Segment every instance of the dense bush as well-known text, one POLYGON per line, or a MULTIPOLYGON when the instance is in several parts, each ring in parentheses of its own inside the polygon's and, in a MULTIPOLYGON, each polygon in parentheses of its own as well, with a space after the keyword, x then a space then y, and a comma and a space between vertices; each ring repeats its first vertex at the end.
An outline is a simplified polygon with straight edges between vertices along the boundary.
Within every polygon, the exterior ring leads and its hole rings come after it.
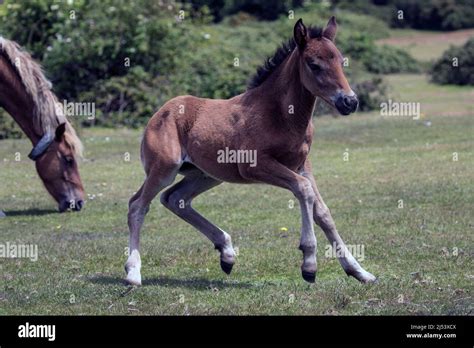
POLYGON ((471 38, 463 47, 451 47, 443 53, 442 57, 434 64, 430 72, 432 81, 436 83, 443 84, 474 85, 474 38, 471 38))
POLYGON ((77 15, 81 17, 76 20, 66 22, 60 31, 60 37, 50 43, 50 47, 43 61, 46 68, 61 97, 68 98, 74 98, 84 91, 88 91, 100 81, 127 74, 131 67, 142 66, 144 70, 152 74, 156 74, 169 68, 172 59, 171 52, 174 46, 181 43, 180 37, 176 35, 172 36, 169 18, 173 18, 173 14, 164 4, 160 5, 154 2, 147 7, 143 7, 143 1, 133 2, 112 0, 87 3, 77 15))
POLYGON ((361 14, 366 14, 377 17, 382 20, 386 23, 390 23, 393 15, 394 8, 393 4, 393 0, 333 0, 331 1, 333 9, 342 9, 361 14))
POLYGON ((371 79, 356 83, 352 86, 359 99, 359 111, 368 111, 373 110, 379 108, 381 102, 387 101, 386 92, 387 94, 387 86, 381 77, 373 77, 371 79))
POLYGON ((279 1, 257 0, 189 0, 193 5, 194 9, 198 9, 204 6, 209 8, 216 21, 221 21, 224 17, 235 14, 239 12, 246 12, 260 19, 267 20, 276 20, 281 14, 288 13, 289 10, 294 10, 303 5, 304 1, 302 0, 283 0, 279 1))
POLYGON ((392 17, 392 25, 396 27, 410 27, 418 29, 445 30, 454 30, 464 28, 469 28, 474 27, 474 5, 472 0, 420 0, 416 1, 408 0, 394 0, 395 10, 392 17), (398 11, 403 11, 403 20, 398 19, 398 11))
POLYGON ((417 61, 406 52, 400 49, 388 46, 377 46, 374 44, 373 39, 364 33, 355 33, 342 34, 351 36, 341 42, 341 49, 344 54, 363 63, 363 67, 370 72, 378 74, 383 74, 409 72, 415 72, 419 70, 417 61))
POLYGON ((418 72, 419 70, 417 61, 406 52, 397 48, 384 45, 385 46, 375 46, 371 52, 365 52, 363 59, 364 65, 368 71, 379 74, 403 73, 418 72))
POLYGON ((331 2, 334 8, 346 9, 354 12, 369 14, 377 17, 389 23, 394 27, 409 27, 417 29, 444 30, 453 30, 474 27, 474 4, 472 0, 370 0, 332 0, 331 2), (399 18, 399 11, 402 11, 403 18, 399 18))
POLYGON ((63 25, 69 21, 69 17, 80 11, 83 5, 82 1, 76 1, 73 7, 65 1, 60 2, 42 1, 18 1, 8 0, 1 6, 0 21, 1 34, 20 43, 27 48, 34 57, 41 60, 46 52, 45 48, 54 40, 61 37, 60 31, 63 25))

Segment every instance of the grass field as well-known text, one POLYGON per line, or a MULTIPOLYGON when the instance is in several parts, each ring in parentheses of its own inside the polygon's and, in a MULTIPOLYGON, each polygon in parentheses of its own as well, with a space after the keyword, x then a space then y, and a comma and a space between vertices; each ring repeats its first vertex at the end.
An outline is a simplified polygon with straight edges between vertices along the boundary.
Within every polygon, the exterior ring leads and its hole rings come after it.
POLYGON ((421 91, 416 100, 422 103, 423 118, 417 121, 407 118, 385 118, 375 113, 335 119, 328 117, 315 120, 315 139, 311 157, 319 185, 346 243, 365 247, 363 266, 380 278, 377 284, 363 285, 345 275, 335 258, 326 256, 327 241, 317 228, 319 270, 315 285, 306 284, 300 276, 301 254, 298 250, 300 219, 298 205, 290 208, 294 196, 282 190, 266 186, 243 186, 224 184, 196 199, 195 207, 231 234, 239 253, 233 273, 228 277, 220 270, 218 253, 202 235, 166 210, 155 200, 146 220, 142 235, 143 287, 127 288, 122 281, 128 235, 126 224, 127 200, 142 182, 143 174, 138 156, 140 131, 100 129, 85 129, 82 134, 86 150, 81 172, 89 198, 83 211, 79 213, 56 214, 55 205, 45 192, 29 160, 14 162, 14 155, 18 150, 25 159, 31 145, 25 140, 0 141, 1 177, 0 206, 8 216, 0 219, 0 242, 38 244, 39 254, 38 262, 22 259, 1 259, 0 264, 0 314, 387 314, 473 314, 474 242, 472 211, 474 203, 473 181, 474 175, 472 88, 430 86, 423 75, 393 75, 389 80, 398 99, 413 101, 413 90, 421 91), (125 152, 131 153, 131 162, 124 161, 125 152), (344 152, 349 152, 349 161, 343 161, 344 152), (453 161, 453 152, 458 153, 458 161, 453 161), (403 200, 403 208, 399 208, 399 200, 403 200))
POLYGON ((460 46, 464 44, 469 38, 474 36, 474 29, 468 29, 449 32, 423 31, 408 29, 403 29, 393 30, 392 28, 390 37, 379 40, 379 43, 395 46, 406 51, 418 60, 424 62, 432 60, 441 56, 444 51, 448 49, 451 45, 460 46))

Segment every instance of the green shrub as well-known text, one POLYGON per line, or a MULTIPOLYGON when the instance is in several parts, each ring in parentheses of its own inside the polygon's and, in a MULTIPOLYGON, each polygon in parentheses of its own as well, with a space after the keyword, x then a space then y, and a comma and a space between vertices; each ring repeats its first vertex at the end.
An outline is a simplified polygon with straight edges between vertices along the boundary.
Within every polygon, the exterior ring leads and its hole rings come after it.
POLYGON ((333 8, 343 9, 358 13, 362 13, 371 15, 381 19, 385 22, 390 23, 392 27, 409 27, 417 29, 444 30, 454 30, 474 27, 474 8, 472 0, 371 0, 331 0, 333 8), (399 18, 399 11, 402 11, 403 18, 399 18))
POLYGON ((379 74, 406 73, 419 72, 419 67, 417 61, 405 51, 394 47, 383 45, 385 46, 374 46, 370 52, 365 52, 362 59, 367 70, 374 73, 379 74))
POLYGON ((406 0, 395 0, 394 4, 395 8, 392 19, 392 26, 399 27, 410 27, 418 29, 445 30, 454 30, 464 28, 469 28, 474 27, 474 8, 472 0, 420 0, 416 1, 406 0), (398 17, 398 11, 403 11, 403 18, 401 21, 398 17))
POLYGON ((153 2, 153 6, 143 7, 143 1, 134 2, 112 0, 97 2, 91 2, 83 7, 83 13, 77 15, 85 17, 79 20, 67 22, 61 30, 63 39, 54 40, 49 51, 45 56, 44 65, 62 98, 74 98, 82 92, 90 90, 99 81, 127 74, 131 67, 141 66, 147 71, 154 74, 167 69, 170 63, 172 45, 165 38, 176 40, 175 45, 180 43, 179 37, 169 37, 171 29, 169 20, 161 18, 167 13, 166 8, 153 2))
POLYGON ((13 138, 19 138, 23 137, 23 134, 20 128, 15 122, 11 116, 4 110, 0 108, 0 140, 2 139, 13 138))
MULTIPOLYGON (((394 8, 392 3, 391 5, 392 0, 333 0, 331 1, 333 8, 341 9, 352 12, 357 16, 358 14, 362 14, 371 15, 369 16, 366 17, 372 18, 376 17, 386 23, 390 23, 393 14, 394 8)), ((373 33, 377 33, 376 29, 373 33)))
POLYGON ((66 1, 60 1, 31 0, 27 1, 5 0, 0 18, 0 27, 2 30, 2 34, 10 39, 18 42, 25 46, 35 58, 42 60, 43 56, 51 42, 62 37, 61 29, 66 23, 70 21, 71 11, 74 11, 74 15, 81 12, 84 1, 75 1, 74 6, 70 3, 66 1))
POLYGON ((419 71, 419 66, 416 60, 403 50, 394 47, 386 46, 379 47, 375 45, 372 38, 364 33, 345 33, 342 35, 343 39, 340 44, 341 51, 347 56, 363 63, 364 68, 370 72, 378 74, 400 73, 407 72, 415 72, 419 71))
POLYGON ((260 19, 267 20, 275 20, 282 14, 287 13, 290 9, 292 10, 303 5, 304 1, 302 0, 281 0, 277 1, 259 0, 190 0, 194 8, 197 9, 204 7, 209 8, 211 13, 216 21, 221 21, 224 17, 238 13, 243 12, 250 14, 260 19))
POLYGON ((474 38, 469 39, 463 47, 456 47, 452 46, 444 52, 441 58, 436 62, 434 64, 430 72, 432 81, 439 84, 473 85, 474 85, 474 38))
POLYGON ((358 97, 359 101, 359 111, 368 111, 373 110, 379 108, 380 103, 387 100, 387 91, 388 87, 381 77, 374 77, 368 80, 360 82, 356 82, 352 87, 358 97))
POLYGON ((136 127, 144 125, 157 109, 160 103, 163 90, 159 87, 163 85, 161 77, 152 78, 141 66, 131 68, 127 75, 112 77, 104 81, 98 81, 96 85, 90 91, 82 92, 77 98, 83 102, 95 102, 96 114, 94 120, 82 120, 82 124, 87 126, 98 125, 112 127, 122 125, 130 127, 136 127))

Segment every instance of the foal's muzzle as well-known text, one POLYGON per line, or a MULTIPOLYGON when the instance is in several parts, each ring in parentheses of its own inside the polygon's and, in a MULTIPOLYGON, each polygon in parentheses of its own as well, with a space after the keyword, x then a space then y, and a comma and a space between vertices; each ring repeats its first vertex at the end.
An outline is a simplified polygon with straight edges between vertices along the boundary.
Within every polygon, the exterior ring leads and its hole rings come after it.
POLYGON ((356 95, 355 94, 351 96, 341 94, 337 99, 335 103, 335 105, 338 111, 343 115, 348 115, 356 111, 358 106, 358 100, 356 95))

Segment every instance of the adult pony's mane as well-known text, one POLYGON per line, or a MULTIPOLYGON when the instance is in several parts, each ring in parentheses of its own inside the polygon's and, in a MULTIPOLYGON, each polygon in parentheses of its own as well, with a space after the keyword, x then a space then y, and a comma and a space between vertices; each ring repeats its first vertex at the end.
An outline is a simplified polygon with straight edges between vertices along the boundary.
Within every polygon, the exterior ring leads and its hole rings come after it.
MULTIPOLYGON (((249 83, 247 88, 250 89, 255 88, 259 86, 278 68, 293 51, 296 47, 296 43, 293 38, 292 38, 284 42, 280 45, 273 55, 269 57, 265 60, 264 64, 257 68, 257 72, 251 79, 249 83)), ((322 38, 322 28, 316 27, 308 27, 308 33, 310 38, 322 38)))
POLYGON ((45 76, 40 65, 33 59, 29 53, 25 51, 16 43, 0 36, 0 52, 10 63, 16 72, 28 95, 32 98, 34 105, 34 111, 32 117, 32 121, 34 130, 39 137, 48 132, 54 133, 56 128, 59 124, 66 123, 65 141, 72 149, 76 155, 81 156, 83 146, 74 129, 69 122, 64 114, 63 108, 52 91, 52 84, 45 76))

